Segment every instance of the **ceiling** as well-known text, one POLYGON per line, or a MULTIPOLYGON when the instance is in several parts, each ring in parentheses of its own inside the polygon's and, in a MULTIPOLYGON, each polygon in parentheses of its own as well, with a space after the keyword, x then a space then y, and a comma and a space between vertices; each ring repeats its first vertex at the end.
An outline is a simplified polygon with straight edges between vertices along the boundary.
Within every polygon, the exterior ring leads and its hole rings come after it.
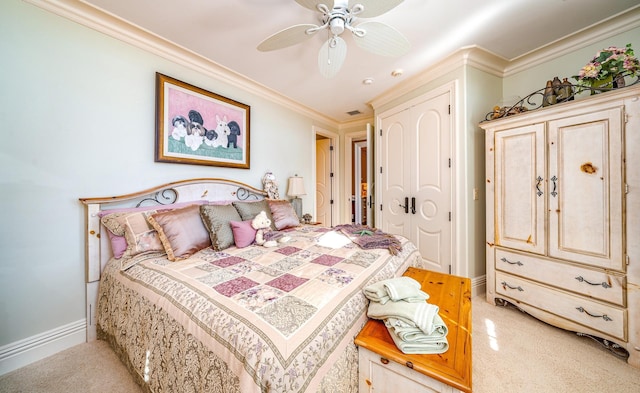
MULTIPOLYGON (((262 40, 279 31, 296 24, 319 24, 318 13, 303 7, 293 0, 83 0, 85 2, 193 52, 205 57, 340 123, 371 116, 372 110, 367 103, 403 80, 426 70, 439 59, 465 46, 476 45, 508 60, 512 60, 640 4, 640 0, 407 0, 388 12, 372 19, 393 26, 408 38, 412 46, 410 53, 397 58, 388 58, 369 53, 357 46, 347 31, 341 36, 347 41, 348 51, 344 66, 334 78, 327 79, 319 74, 317 62, 318 52, 327 35, 323 31, 301 44, 270 52, 260 52, 255 48, 262 40), (392 77, 392 70, 403 69, 401 76, 392 77), (374 83, 367 85, 362 82, 370 77, 374 83), (349 111, 361 111, 360 115, 350 116, 349 111)), ((327 0, 330 8, 334 0, 327 0)))

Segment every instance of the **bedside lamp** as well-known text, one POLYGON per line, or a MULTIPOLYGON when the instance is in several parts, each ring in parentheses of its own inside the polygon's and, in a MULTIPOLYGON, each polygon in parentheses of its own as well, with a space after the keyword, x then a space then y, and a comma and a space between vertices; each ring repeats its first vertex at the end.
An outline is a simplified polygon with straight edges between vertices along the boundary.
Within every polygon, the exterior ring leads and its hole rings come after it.
POLYGON ((302 177, 298 177, 297 174, 295 176, 288 179, 288 184, 287 195, 294 198, 290 201, 299 219, 303 218, 302 217, 302 199, 298 197, 306 194, 304 187, 304 181, 302 177))

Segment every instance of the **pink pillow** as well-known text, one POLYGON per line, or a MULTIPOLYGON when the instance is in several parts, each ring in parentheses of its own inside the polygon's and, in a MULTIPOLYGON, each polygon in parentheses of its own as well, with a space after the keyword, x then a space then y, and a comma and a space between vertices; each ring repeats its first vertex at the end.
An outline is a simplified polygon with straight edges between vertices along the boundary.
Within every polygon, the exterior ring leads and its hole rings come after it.
POLYGON ((246 221, 230 221, 230 223, 232 230, 236 247, 241 248, 246 247, 250 245, 255 241, 256 233, 257 232, 251 225, 252 220, 248 220, 246 221))
POLYGON ((301 225, 300 220, 290 202, 285 200, 273 200, 269 199, 268 204, 271 211, 272 216, 274 225, 277 230, 280 230, 292 227, 297 227, 301 225))
POLYGON ((111 231, 107 230, 107 232, 110 242, 112 250, 113 256, 117 259, 122 257, 127 248, 127 242, 125 236, 118 236, 112 233, 111 231))
POLYGON ((157 213, 148 217, 148 221, 156 231, 163 246, 169 260, 174 261, 185 259, 197 252, 211 245, 209 234, 200 216, 200 207, 194 204, 186 207, 157 213))

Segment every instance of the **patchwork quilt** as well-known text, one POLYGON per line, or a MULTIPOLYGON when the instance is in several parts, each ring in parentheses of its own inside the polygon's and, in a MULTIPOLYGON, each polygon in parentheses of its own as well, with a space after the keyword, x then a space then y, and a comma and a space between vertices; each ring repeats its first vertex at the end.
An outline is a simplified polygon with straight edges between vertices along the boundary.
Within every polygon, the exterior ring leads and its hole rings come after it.
POLYGON ((143 256, 127 270, 121 270, 119 261, 110 261, 101 280, 97 320, 99 335, 110 342, 147 390, 156 392, 169 391, 262 392, 357 391, 357 359, 353 370, 354 338, 366 321, 367 301, 362 292, 363 287, 377 281, 401 275, 409 266, 421 267, 421 259, 414 245, 400 236, 401 252, 392 256, 388 249, 363 249, 353 242, 336 249, 318 245, 318 238, 330 229, 305 225, 287 234, 292 240, 271 249, 258 246, 243 248, 232 247, 221 252, 207 248, 181 262, 171 262, 164 256, 143 256))

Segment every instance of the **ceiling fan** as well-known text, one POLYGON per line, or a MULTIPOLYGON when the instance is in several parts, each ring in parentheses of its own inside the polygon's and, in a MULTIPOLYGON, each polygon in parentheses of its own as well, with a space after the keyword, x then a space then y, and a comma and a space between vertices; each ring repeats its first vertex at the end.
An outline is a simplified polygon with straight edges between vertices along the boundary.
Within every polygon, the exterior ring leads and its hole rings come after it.
POLYGON ((257 49, 261 51, 270 51, 280 49, 303 42, 321 30, 327 29, 328 39, 322 46, 318 55, 318 64, 320 72, 325 78, 330 78, 336 75, 344 62, 346 57, 347 47, 345 40, 339 36, 346 30, 349 30, 358 46, 375 54, 392 57, 400 56, 408 52, 411 44, 402 34, 392 27, 381 22, 369 21, 353 25, 357 17, 362 18, 370 18, 384 14, 399 5, 404 0, 334 0, 332 9, 326 3, 332 0, 294 0, 299 4, 304 7, 321 13, 321 25, 309 24, 300 24, 292 26, 274 34, 267 38, 258 45, 257 49))

